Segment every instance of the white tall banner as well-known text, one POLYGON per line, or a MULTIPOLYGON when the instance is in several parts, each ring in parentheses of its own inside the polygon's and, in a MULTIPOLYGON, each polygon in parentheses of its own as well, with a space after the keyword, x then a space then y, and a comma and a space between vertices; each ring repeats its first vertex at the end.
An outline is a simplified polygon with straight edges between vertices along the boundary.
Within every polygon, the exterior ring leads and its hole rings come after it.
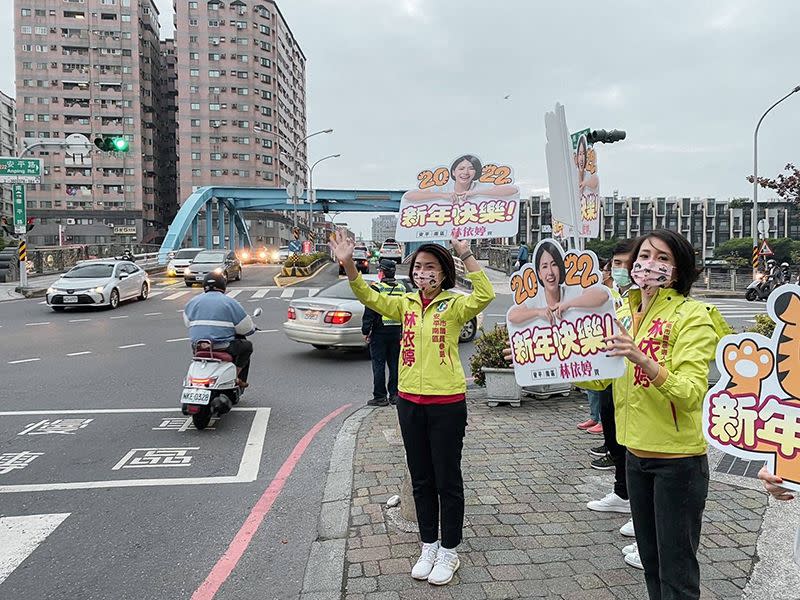
POLYGON ((545 113, 545 128, 547 141, 545 149, 551 205, 552 218, 576 231, 579 217, 580 205, 577 170, 573 158, 573 152, 565 117, 564 106, 557 103, 554 111, 545 113))

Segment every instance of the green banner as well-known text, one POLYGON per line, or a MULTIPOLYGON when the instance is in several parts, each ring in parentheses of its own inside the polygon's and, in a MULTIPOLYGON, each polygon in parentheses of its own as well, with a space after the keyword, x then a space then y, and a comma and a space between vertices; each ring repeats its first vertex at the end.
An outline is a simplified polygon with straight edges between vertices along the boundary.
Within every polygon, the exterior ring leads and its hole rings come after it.
POLYGON ((12 193, 14 217, 14 223, 15 233, 21 234, 26 232, 27 220, 26 215, 25 186, 21 184, 14 184, 12 187, 12 193))

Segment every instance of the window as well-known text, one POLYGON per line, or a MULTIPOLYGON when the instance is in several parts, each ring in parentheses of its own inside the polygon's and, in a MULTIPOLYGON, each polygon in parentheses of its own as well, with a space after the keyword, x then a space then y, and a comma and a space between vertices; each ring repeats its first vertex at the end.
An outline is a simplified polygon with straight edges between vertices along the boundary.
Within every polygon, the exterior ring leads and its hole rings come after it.
POLYGON ((242 161, 246 160, 250 160, 250 155, 249 153, 247 154, 239 154, 239 160, 242 161))
POLYGON ((212 111, 218 111, 221 109, 221 105, 218 103, 210 103, 209 106, 209 110, 212 111))
POLYGON ((200 120, 198 119, 191 119, 190 123, 191 127, 200 127, 200 120))
POLYGON ((43 26, 37 26, 34 31, 36 35, 47 35, 48 31, 48 28, 43 26))
POLYGON ((32 13, 30 8, 22 8, 21 11, 21 16, 23 17, 27 17, 31 16, 32 13))
POLYGON ((270 29, 268 26, 264 25, 260 25, 259 27, 259 31, 263 34, 269 35, 270 33, 270 29))
POLYGON ((38 122, 49 122, 51 117, 51 115, 47 114, 39 114, 37 118, 38 122))
POLYGON ((238 95, 244 96, 249 95, 249 88, 239 88, 238 91, 238 95))
POLYGON ((188 8, 191 9, 198 9, 198 2, 194 1, 189 1, 188 4, 188 8))
POLYGON ((195 94, 199 93, 199 86, 195 85, 190 85, 190 92, 191 94, 195 94))
POLYGON ((200 136, 192 135, 191 138, 191 143, 195 144, 199 144, 201 142, 201 138, 200 136))
POLYGON ((210 19, 208 22, 208 26, 211 27, 219 27, 219 20, 214 19, 210 19))
POLYGON ((221 74, 220 70, 209 70, 208 73, 209 78, 218 78, 222 75, 221 74))
POLYGON ((189 21, 189 25, 193 27, 197 27, 198 25, 198 19, 194 18, 190 18, 189 21))
POLYGON ((20 30, 22 34, 31 34, 32 32, 32 27, 30 26, 21 26, 20 30))
POLYGON ((199 60, 199 53, 195 52, 190 52, 189 55, 190 60, 199 60))
POLYGON ((190 70, 190 76, 195 77, 199 77, 199 69, 193 68, 191 69, 190 70))
POLYGON ((121 21, 124 22, 131 22, 131 15, 121 15, 121 21))
POLYGON ((191 159, 194 160, 200 160, 201 158, 201 156, 199 152, 192 152, 191 155, 191 159))
POLYGON ((201 176, 201 169, 192 169, 192 176, 197 177, 201 176))
POLYGON ((211 160, 214 161, 219 161, 223 158, 222 157, 221 153, 216 152, 212 152, 210 155, 211 160))
POLYGON ((221 59, 221 55, 218 53, 209 53, 208 56, 209 61, 218 61, 221 59))

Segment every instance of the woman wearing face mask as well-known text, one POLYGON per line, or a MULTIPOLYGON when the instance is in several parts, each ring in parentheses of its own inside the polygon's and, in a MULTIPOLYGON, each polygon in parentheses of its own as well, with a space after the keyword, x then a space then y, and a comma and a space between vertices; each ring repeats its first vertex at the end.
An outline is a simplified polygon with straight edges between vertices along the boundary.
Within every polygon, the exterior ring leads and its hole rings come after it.
POLYGON ((421 555, 412 570, 412 577, 437 585, 449 583, 460 564, 456 548, 461 541, 464 513, 464 496, 461 469, 461 454, 467 418, 465 378, 458 352, 458 337, 463 325, 481 312, 494 298, 493 287, 470 251, 468 242, 451 239, 453 249, 462 261, 474 290, 469 296, 448 291, 455 286, 455 267, 452 255, 445 247, 434 244, 424 244, 411 256, 410 277, 419 291, 396 297, 378 294, 361 278, 352 259, 354 243, 340 230, 330 244, 337 259, 343 264, 355 295, 366 306, 392 320, 402 323, 397 410, 411 478, 422 545, 421 555), (441 520, 441 542, 438 536, 441 520))
MULTIPOLYGON (((626 446, 627 487, 638 549, 650 600, 697 600, 700 596, 700 575, 696 557, 709 478, 706 444, 701 427, 701 410, 708 383, 709 362, 714 358, 717 343, 723 331, 710 307, 687 297, 699 274, 692 245, 678 233, 667 230, 657 230, 639 239, 633 250, 632 279, 639 289, 629 290, 627 302, 632 318, 630 334, 624 329, 606 339, 608 355, 627 358, 627 372, 613 383, 617 436, 620 443, 626 446)), ((580 383, 590 389, 605 389, 611 381, 580 383)))

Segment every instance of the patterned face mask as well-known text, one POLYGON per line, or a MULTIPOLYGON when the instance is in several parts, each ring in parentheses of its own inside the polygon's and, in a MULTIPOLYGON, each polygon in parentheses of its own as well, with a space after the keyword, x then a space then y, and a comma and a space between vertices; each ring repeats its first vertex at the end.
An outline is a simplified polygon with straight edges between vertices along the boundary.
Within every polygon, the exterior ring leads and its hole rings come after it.
POLYGON ((635 262, 631 271, 631 277, 638 287, 645 291, 655 288, 662 288, 666 287, 671 283, 671 279, 674 269, 671 265, 650 259, 635 262))
POLYGON ((441 272, 433 270, 420 270, 413 272, 413 279, 416 286, 423 291, 429 291, 438 287, 441 283, 441 272))

